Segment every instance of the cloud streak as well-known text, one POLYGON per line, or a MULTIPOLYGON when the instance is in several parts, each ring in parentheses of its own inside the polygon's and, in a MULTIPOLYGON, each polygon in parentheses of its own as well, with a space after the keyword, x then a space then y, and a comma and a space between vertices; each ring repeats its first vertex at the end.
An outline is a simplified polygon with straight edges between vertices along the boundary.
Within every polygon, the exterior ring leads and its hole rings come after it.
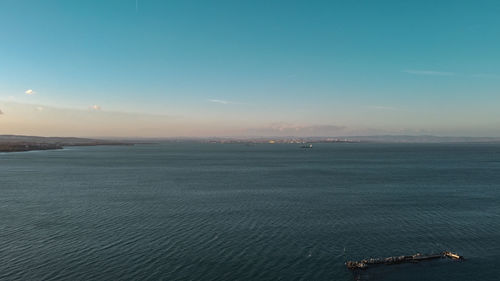
POLYGON ((383 110, 394 111, 398 111, 401 109, 394 107, 388 106, 372 105, 368 105, 370 106, 365 106, 368 108, 378 110, 383 110))
POLYGON ((30 89, 29 89, 25 91, 25 94, 30 95, 32 95, 36 93, 34 90, 30 89))
POLYGON ((216 99, 209 99, 208 101, 213 103, 224 104, 222 105, 237 104, 243 104, 243 103, 231 101, 216 99))
POLYGON ((471 76, 477 78, 498 78, 499 76, 499 75, 488 73, 480 73, 476 74, 472 74, 471 76))
POLYGON ((410 74, 419 75, 438 76, 453 76, 456 74, 451 72, 446 72, 430 70, 403 70, 402 72, 410 74))

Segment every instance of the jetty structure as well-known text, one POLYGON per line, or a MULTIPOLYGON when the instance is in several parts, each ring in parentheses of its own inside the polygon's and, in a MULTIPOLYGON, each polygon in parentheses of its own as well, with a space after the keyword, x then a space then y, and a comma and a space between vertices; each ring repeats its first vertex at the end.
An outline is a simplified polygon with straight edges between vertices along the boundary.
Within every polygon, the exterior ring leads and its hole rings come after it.
POLYGON ((347 261, 345 264, 349 270, 365 269, 372 265, 380 265, 384 264, 386 265, 404 263, 412 263, 428 260, 446 258, 450 258, 456 260, 463 260, 464 257, 454 253, 447 251, 435 254, 423 255, 419 253, 413 255, 403 256, 398 256, 383 258, 376 258, 364 259, 360 261, 347 261))

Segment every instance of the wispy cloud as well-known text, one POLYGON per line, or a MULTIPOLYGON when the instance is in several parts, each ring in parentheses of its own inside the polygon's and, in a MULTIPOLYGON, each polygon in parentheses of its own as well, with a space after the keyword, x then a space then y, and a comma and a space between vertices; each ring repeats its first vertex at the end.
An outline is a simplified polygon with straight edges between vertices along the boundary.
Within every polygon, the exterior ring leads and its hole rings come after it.
POLYGON ((277 123, 264 127, 256 128, 252 128, 247 130, 247 134, 251 135, 272 136, 327 136, 338 135, 346 131, 348 127, 336 125, 311 125, 293 124, 282 122, 277 123))
POLYGON ((419 75, 440 76, 458 76, 463 77, 484 78, 496 78, 500 77, 500 75, 491 73, 478 73, 472 74, 464 73, 444 72, 440 71, 428 70, 403 70, 402 72, 410 74, 419 75))
POLYGON ((101 106, 97 105, 93 105, 88 108, 94 111, 100 111, 102 109, 101 106))
POLYGON ((217 103, 226 105, 233 104, 242 104, 244 103, 231 101, 216 99, 209 99, 208 101, 213 103, 217 103))
POLYGON ((498 78, 499 76, 499 75, 488 73, 480 73, 476 74, 472 74, 471 76, 477 78, 498 78))
POLYGON ((365 107, 367 107, 367 108, 379 110, 381 110, 396 111, 400 110, 399 108, 388 106, 372 105, 369 105, 365 107))
POLYGON ((452 72, 446 72, 430 70, 404 70, 401 72, 417 75, 421 75, 440 76, 453 76, 456 74, 452 72))
POLYGON ((25 94, 30 95, 32 95, 36 93, 34 90, 30 89, 29 89, 25 91, 25 94))

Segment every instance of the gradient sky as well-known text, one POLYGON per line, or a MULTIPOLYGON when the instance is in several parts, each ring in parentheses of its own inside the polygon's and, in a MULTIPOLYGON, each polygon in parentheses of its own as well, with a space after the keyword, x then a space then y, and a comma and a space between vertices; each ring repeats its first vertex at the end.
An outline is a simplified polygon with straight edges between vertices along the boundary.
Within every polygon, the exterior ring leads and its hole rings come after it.
POLYGON ((387 134, 425 134, 459 136, 500 136, 500 1, 270 1, 245 1, 81 0, 67 1, 61 0, 0 0, 0 134, 24 134, 74 136, 195 136, 314 135, 331 136, 387 134))

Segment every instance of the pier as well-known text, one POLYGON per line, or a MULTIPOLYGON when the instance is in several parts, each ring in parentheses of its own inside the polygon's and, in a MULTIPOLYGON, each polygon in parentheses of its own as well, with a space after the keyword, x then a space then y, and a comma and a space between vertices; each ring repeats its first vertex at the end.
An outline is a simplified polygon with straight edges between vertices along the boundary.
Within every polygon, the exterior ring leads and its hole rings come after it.
POLYGON ((423 255, 419 253, 413 255, 403 256, 398 256, 383 258, 376 258, 364 259, 360 261, 348 261, 345 263, 348 269, 352 270, 361 269, 366 269, 370 265, 379 265, 384 264, 386 265, 403 263, 416 262, 427 260, 446 258, 450 258, 456 260, 464 260, 463 256, 447 251, 445 251, 440 253, 427 255, 423 255))

